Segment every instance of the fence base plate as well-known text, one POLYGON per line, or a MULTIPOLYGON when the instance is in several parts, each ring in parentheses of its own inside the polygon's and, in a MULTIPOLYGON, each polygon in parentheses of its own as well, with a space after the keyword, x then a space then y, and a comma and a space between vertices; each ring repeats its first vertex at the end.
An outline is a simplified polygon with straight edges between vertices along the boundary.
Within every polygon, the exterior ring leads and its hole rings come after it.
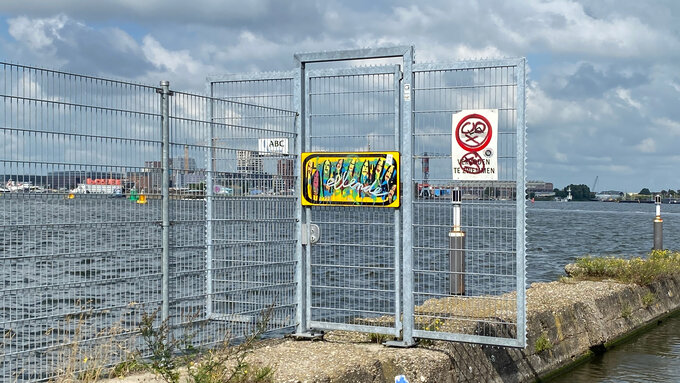
POLYGON ((310 340, 312 341, 323 340, 324 333, 322 332, 308 332, 304 333, 295 333, 290 335, 290 337, 296 340, 310 340))
POLYGON ((409 342, 402 340, 396 340, 392 341, 388 341, 383 343, 384 346, 391 347, 404 348, 408 348, 415 347, 416 343, 412 340, 409 342))

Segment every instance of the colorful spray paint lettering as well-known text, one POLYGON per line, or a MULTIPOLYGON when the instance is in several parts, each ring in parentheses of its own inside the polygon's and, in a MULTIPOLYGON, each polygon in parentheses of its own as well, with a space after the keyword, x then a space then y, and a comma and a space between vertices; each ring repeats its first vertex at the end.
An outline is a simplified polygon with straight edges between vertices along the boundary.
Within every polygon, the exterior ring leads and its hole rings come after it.
POLYGON ((302 204, 309 206, 360 206, 399 207, 399 152, 381 152, 325 153, 302 153, 302 204))

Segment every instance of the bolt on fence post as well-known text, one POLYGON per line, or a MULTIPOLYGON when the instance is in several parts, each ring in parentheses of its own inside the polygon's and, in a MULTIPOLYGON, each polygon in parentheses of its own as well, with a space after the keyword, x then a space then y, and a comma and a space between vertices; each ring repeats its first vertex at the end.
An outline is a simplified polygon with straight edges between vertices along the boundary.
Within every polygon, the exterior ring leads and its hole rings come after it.
POLYGON ((461 228, 461 191, 457 186, 453 191, 452 195, 453 211, 453 226, 451 230, 448 234, 449 238, 450 277, 450 295, 465 295, 465 280, 464 276, 465 268, 465 253, 464 249, 465 239, 465 233, 461 228))
POLYGON ((161 136, 161 146, 162 150, 161 159, 161 168, 162 174, 161 195, 162 256, 161 261, 162 283, 162 305, 161 310, 162 320, 165 321, 169 319, 169 232, 170 228, 169 217, 169 178, 170 174, 169 163, 170 152, 169 143, 169 96, 173 94, 169 89, 169 81, 160 81, 160 88, 157 92, 161 94, 161 127, 162 131, 161 136))
POLYGON ((656 250, 663 250, 663 220, 661 217, 661 198, 660 194, 655 196, 656 211, 656 215, 653 221, 653 233, 654 238, 653 249, 656 250))

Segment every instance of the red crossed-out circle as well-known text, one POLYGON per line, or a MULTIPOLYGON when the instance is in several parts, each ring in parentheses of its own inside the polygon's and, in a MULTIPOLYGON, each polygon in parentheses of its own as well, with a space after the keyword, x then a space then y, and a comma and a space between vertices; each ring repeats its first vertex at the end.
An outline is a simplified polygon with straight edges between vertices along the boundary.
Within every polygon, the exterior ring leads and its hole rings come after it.
POLYGON ((455 135, 458 145, 462 148, 468 151, 475 152, 482 150, 489 144, 492 136, 492 128, 490 122, 482 115, 474 113, 463 117, 459 122, 455 131, 455 135))

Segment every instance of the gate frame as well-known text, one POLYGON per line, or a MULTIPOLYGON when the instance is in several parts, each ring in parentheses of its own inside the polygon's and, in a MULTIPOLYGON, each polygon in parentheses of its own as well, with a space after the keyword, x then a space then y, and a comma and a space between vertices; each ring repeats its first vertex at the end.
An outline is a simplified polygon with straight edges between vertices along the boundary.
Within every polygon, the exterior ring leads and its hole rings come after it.
MULTIPOLYGON (((311 319, 311 278, 312 272, 310 262, 307 262, 305 274, 306 278, 306 300, 305 305, 309 328, 323 330, 335 330, 358 331, 388 335, 400 338, 402 329, 401 308, 402 295, 401 288, 401 236, 401 208, 390 208, 394 211, 393 220, 395 236, 394 241, 394 271, 395 281, 393 286, 395 293, 395 305, 393 314, 395 322, 394 326, 388 327, 363 324, 348 324, 344 323, 315 321, 311 319)), ((388 64, 377 66, 362 66, 350 68, 311 69, 305 72, 305 83, 314 78, 345 76, 394 75, 393 89, 395 93, 394 102, 395 127, 394 132, 394 150, 398 152, 401 145, 401 94, 400 89, 402 78, 401 66, 397 64, 388 64)), ((308 244, 309 253, 306 254, 306 259, 311 261, 311 244, 308 244)), ((312 227, 311 218, 307 218, 310 225, 303 226, 303 232, 307 226, 312 227)), ((305 206, 302 210, 311 212, 311 206, 305 206)), ((305 147, 306 152, 310 151, 310 147, 305 147)), ((310 122, 306 115, 305 122, 310 122)), ((310 233, 302 233, 307 236, 310 233)), ((303 246, 307 244, 303 240, 303 246)))
MULTIPOLYGON (((402 178, 408 180, 412 179, 412 119, 413 109, 411 85, 413 81, 414 46, 398 46, 392 47, 306 53, 295 54, 296 67, 294 83, 294 107, 301 117, 296 120, 296 147, 309 151, 310 143, 305 134, 309 125, 306 113, 306 64, 327 62, 392 58, 402 58, 402 84, 399 88, 401 130, 401 144, 398 149, 406 160, 402 162, 402 178)), ((298 309, 296 315, 296 336, 305 338, 318 336, 310 327, 311 317, 310 298, 311 294, 310 271, 311 245, 304 245, 299 241, 296 251, 297 270, 296 275, 298 309)), ((412 333, 413 327, 413 295, 405 293, 413 288, 412 257, 412 239, 410 230, 404 230, 401 244, 402 268, 404 279, 402 288, 403 310, 402 328, 403 332, 403 341, 389 342, 395 345, 411 346, 414 344, 412 333)), ((412 201, 413 185, 409 182, 405 182, 402 188, 402 201, 401 206, 407 214, 402 214, 402 227, 410 229, 412 222, 412 201)), ((296 205, 296 214, 300 219, 296 226, 296 231, 301 235, 304 226, 308 239, 310 235, 311 212, 310 208, 303 209, 301 202, 296 205)), ((300 160, 295 163, 295 171, 300 174, 300 160)), ((399 288, 399 282, 395 282, 395 289, 399 288)), ((395 280, 399 280, 399 275, 396 271, 395 280)), ((398 317, 400 313, 396 313, 395 324, 398 317)), ((298 200, 301 194, 296 192, 298 200)), ((394 331, 400 331, 396 325, 394 331)), ((398 309, 399 304, 395 302, 398 309)))
MULTIPOLYGON (((526 87, 526 58, 507 58, 509 59, 486 60, 471 60, 448 63, 430 63, 414 64, 413 72, 478 69, 498 67, 517 67, 515 78, 517 89, 515 96, 517 100, 516 109, 516 173, 515 177, 516 187, 516 225, 515 229, 516 237, 516 277, 516 325, 517 333, 515 338, 505 338, 465 334, 427 331, 414 329, 412 333, 419 338, 427 338, 431 339, 522 348, 526 347, 526 201, 526 131, 525 127, 526 87)), ((405 290, 403 294, 412 296, 409 302, 413 302, 414 291, 405 290)), ((412 314, 415 308, 410 307, 412 314)), ((414 229, 410 227, 408 231, 414 229)), ((413 279, 412 275, 409 279, 413 279)))

